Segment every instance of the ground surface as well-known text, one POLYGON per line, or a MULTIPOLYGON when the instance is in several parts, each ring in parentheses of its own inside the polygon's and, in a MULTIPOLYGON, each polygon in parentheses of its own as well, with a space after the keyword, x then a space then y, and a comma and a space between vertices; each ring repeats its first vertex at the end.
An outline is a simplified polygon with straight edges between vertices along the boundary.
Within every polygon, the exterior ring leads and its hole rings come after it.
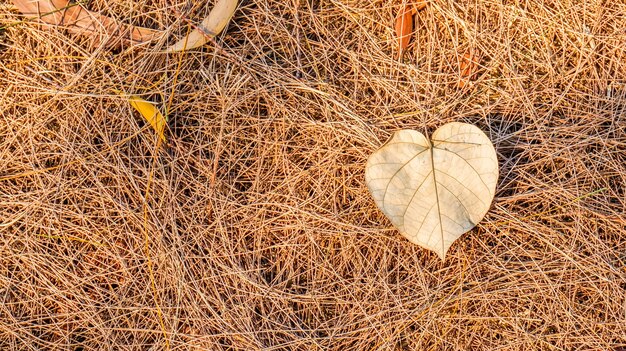
MULTIPOLYGON (((614 350, 626 345, 626 145, 626 4, 622 1, 434 1, 416 16, 416 35, 402 62, 397 62, 392 22, 401 2, 333 0, 243 1, 226 33, 217 38, 221 51, 212 44, 184 55, 164 55, 161 51, 187 30, 173 8, 197 22, 206 15, 214 1, 93 1, 87 7, 132 24, 170 31, 168 39, 139 48, 114 50, 91 46, 85 38, 32 23, 17 24, 0 31, 0 349, 119 350, 211 349, 238 350, 614 350), (481 223, 452 246, 445 261, 403 239, 375 206, 364 183, 365 159, 396 130, 409 127, 427 133, 452 120, 476 124, 491 138, 497 149, 501 172, 493 206, 481 223), (169 108, 169 150, 155 152, 153 132, 112 88, 139 94, 169 108), (471 48, 483 54, 476 82, 458 90, 458 55, 471 48)), ((3 26, 22 20, 9 6, 1 5, 0 20, 3 26)))

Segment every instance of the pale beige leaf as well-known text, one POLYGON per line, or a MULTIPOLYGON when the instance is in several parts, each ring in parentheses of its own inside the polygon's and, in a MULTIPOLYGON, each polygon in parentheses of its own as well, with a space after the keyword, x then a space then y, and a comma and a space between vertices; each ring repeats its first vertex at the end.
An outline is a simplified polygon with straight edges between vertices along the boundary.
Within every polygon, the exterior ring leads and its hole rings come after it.
POLYGON ((399 231, 412 242, 437 253, 442 260, 453 242, 466 232, 472 229, 486 214, 494 197, 498 174, 498 164, 495 150, 489 138, 476 126, 455 122, 444 125, 433 133, 431 142, 421 133, 411 130, 403 130, 396 132, 388 142, 370 156, 366 164, 365 179, 368 187, 377 205, 399 231))
POLYGON ((218 35, 226 26, 232 17, 238 5, 238 0, 218 0, 216 4, 207 17, 203 20, 201 24, 188 35, 171 46, 165 51, 170 52, 175 52, 193 49, 202 46, 210 39, 218 35))
POLYGON ((89 36, 93 41, 94 45, 103 42, 114 44, 120 41, 139 43, 151 40, 156 38, 163 33, 156 30, 124 24, 116 20, 88 10, 81 5, 76 3, 71 3, 67 0, 13 0, 13 4, 18 8, 21 13, 28 17, 35 17, 45 23, 64 27, 73 33, 89 36))

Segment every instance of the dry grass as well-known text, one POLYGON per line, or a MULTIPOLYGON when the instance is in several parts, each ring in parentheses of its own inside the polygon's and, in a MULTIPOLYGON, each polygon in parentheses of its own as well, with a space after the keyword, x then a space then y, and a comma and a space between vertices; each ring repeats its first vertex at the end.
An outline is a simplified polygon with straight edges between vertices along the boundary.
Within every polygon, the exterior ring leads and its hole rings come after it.
MULTIPOLYGON (((417 36, 401 63, 394 59, 393 18, 400 1, 330 0, 244 0, 227 32, 217 40, 224 50, 211 45, 182 56, 159 53, 186 30, 172 7, 196 21, 205 16, 213 1, 91 1, 89 8, 137 25, 170 30, 169 40, 135 50, 94 48, 81 37, 27 23, 7 27, 0 36, 0 350, 190 350, 615 350, 626 345, 626 9, 623 1, 436 1, 417 15, 417 36), (479 226, 456 242, 443 263, 433 254, 407 243, 376 208, 364 184, 363 168, 368 155, 400 127, 429 132, 450 120, 477 124, 492 138, 499 155, 501 175, 493 207, 479 226), (111 88, 126 90, 168 105, 171 146, 167 152, 154 153, 155 135, 111 88), (457 55, 469 48, 480 51, 483 59, 475 84, 457 90, 457 55)), ((0 15, 2 25, 18 22, 21 17, 3 5, 0 15)))

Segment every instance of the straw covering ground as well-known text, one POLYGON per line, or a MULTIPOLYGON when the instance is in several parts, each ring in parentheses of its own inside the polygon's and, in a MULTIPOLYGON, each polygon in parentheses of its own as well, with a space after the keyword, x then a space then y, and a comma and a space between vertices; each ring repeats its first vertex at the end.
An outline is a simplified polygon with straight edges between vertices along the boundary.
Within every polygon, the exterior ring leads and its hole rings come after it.
POLYGON ((168 31, 167 38, 133 49, 95 47, 84 37, 25 21, 8 4, 0 6, 0 215, 0 349, 5 350, 471 350, 618 350, 626 346, 626 9, 624 1, 469 1, 435 0, 416 15, 416 33, 401 62, 397 60, 393 23, 400 1, 330 0, 243 0, 226 32, 201 49, 183 54, 163 54, 163 50, 186 33, 188 26, 176 11, 198 23, 212 7, 213 1, 93 0, 86 7, 127 23, 168 31), (455 243, 442 263, 436 255, 407 242, 376 207, 363 181, 366 158, 396 130, 407 128, 429 133, 452 120, 475 124, 490 137, 499 155, 500 176, 493 205, 480 225, 455 243), (140 95, 167 111, 169 149, 155 151, 155 133, 114 89, 140 95), (468 48, 482 53, 476 81, 457 89, 459 58, 468 48))

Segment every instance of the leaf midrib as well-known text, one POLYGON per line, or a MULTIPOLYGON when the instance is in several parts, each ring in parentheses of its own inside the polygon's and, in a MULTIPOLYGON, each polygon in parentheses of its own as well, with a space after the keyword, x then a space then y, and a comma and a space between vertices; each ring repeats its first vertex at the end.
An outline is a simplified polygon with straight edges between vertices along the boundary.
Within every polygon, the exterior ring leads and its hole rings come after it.
POLYGON ((434 147, 431 143, 430 148, 431 164, 432 174, 435 191, 436 200, 437 206, 437 215, 438 213, 440 231, 441 241, 442 255, 445 255, 445 245, 444 240, 443 225, 441 215, 439 196, 438 191, 437 182, 435 174, 434 155, 434 147))

